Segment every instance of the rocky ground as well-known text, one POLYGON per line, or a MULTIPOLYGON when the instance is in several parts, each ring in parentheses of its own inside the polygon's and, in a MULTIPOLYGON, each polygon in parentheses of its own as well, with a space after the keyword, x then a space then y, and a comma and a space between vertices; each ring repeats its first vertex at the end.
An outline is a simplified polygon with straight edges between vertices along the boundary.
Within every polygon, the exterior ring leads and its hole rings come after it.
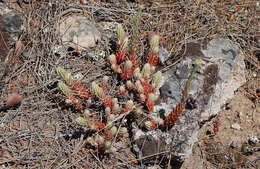
MULTIPOLYGON (((218 1, 211 2, 205 1, 189 1, 183 0, 178 2, 157 0, 153 1, 66 1, 26 1, 6 0, 0 2, 0 168, 154 168, 181 168, 185 169, 198 168, 260 168, 260 81, 259 16, 260 8, 258 1, 246 2, 240 0, 228 2, 218 1), (140 132, 149 133, 141 128, 139 124, 147 118, 146 114, 132 123, 125 125, 124 118, 115 125, 128 127, 128 135, 113 145, 117 148, 116 153, 100 154, 87 141, 89 134, 74 121, 81 114, 65 102, 66 98, 56 87, 60 79, 55 70, 59 66, 71 72, 74 79, 78 80, 84 85, 89 87, 92 81, 101 81, 104 75, 112 77, 109 83, 112 95, 116 95, 115 90, 121 82, 112 74, 106 57, 116 51, 116 28, 118 23, 122 24, 127 33, 131 35, 134 30, 135 21, 140 4, 144 7, 141 15, 138 38, 129 40, 135 42, 138 57, 141 64, 145 63, 147 52, 149 48, 147 37, 152 32, 158 32, 160 36, 160 64, 158 69, 162 71, 169 83, 173 73, 176 80, 168 87, 162 87, 160 91, 161 96, 166 91, 171 91, 167 97, 169 107, 175 106, 180 101, 185 83, 195 58, 202 58, 202 65, 195 74, 189 95, 194 104, 189 104, 192 108, 186 109, 184 114, 171 130, 156 129, 147 137, 136 140, 136 127, 140 132), (214 80, 209 82, 212 92, 208 95, 199 96, 204 86, 202 74, 210 63, 218 64, 219 72, 219 81, 214 84, 214 80), (211 41, 222 42, 218 48, 207 46, 211 41), (170 138, 171 142, 167 144, 162 142, 170 138), (222 85, 231 90, 221 90, 222 85), (154 136, 162 138, 159 142, 154 136), (206 96, 209 101, 205 102, 206 96)), ((97 101, 94 107, 96 114, 90 117, 99 119, 106 118, 97 101)), ((209 76, 214 76, 214 71, 209 76)))
POLYGON ((216 146, 218 143, 225 149, 224 153, 216 151, 216 155, 220 154, 223 156, 231 152, 234 154, 237 153, 241 153, 241 148, 243 145, 246 146, 251 147, 250 144, 257 149, 254 150, 259 149, 259 140, 255 143, 250 143, 250 140, 254 137, 258 137, 259 133, 259 112, 259 105, 255 104, 246 96, 247 94, 242 87, 236 93, 232 100, 223 109, 220 113, 221 119, 220 128, 218 134, 212 138, 209 135, 209 131, 212 132, 213 126, 212 122, 207 123, 200 131, 200 140, 195 146, 192 154, 183 164, 182 168, 230 168, 234 168, 241 167, 240 164, 244 162, 246 168, 259 168, 260 165, 259 152, 260 151, 248 152, 246 156, 241 156, 241 160, 235 161, 224 157, 223 160, 217 160, 216 157, 214 158, 213 152, 208 152, 207 148, 216 146))

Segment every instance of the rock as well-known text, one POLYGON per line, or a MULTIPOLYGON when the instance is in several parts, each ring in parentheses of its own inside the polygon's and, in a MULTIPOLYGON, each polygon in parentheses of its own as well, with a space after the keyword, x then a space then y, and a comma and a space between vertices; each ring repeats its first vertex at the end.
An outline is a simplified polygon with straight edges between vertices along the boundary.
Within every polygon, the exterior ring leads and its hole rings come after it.
MULTIPOLYGON (((3 77, 7 75, 12 64, 9 64, 7 68, 5 61, 7 61, 6 57, 12 55, 13 51, 11 50, 10 50, 12 45, 13 46, 16 44, 19 37, 23 31, 23 20, 20 14, 16 13, 8 8, 5 2, 6 1, 0 1, 0 82, 3 77)), ((19 52, 15 54, 18 54, 19 56, 19 52)))
POLYGON ((231 148, 236 148, 238 145, 238 140, 236 139, 232 141, 230 145, 231 148))
POLYGON ((23 31, 24 27, 23 26, 23 19, 21 15, 9 9, 8 8, 5 3, 1 2, 0 3, 0 31, 3 32, 8 32, 10 35, 12 42, 14 43, 16 42, 23 31))
POLYGON ((241 112, 237 112, 237 117, 241 119, 243 118, 243 113, 241 112))
POLYGON ((10 13, 7 13, 2 16, 2 20, 1 29, 2 29, 11 33, 17 33, 22 31, 22 27, 23 23, 22 17, 20 15, 13 12, 8 12, 10 13))
POLYGON ((8 9, 5 1, 0 1, 0 15, 2 15, 11 11, 12 10, 8 9))
POLYGON ((253 144, 255 144, 260 143, 260 137, 258 137, 255 135, 250 135, 248 138, 248 143, 252 145, 253 144))
POLYGON ((62 46, 60 45, 56 45, 52 46, 52 49, 53 53, 62 57, 64 57, 67 53, 66 49, 62 46))
POLYGON ((241 128, 239 124, 237 123, 235 123, 231 125, 232 130, 233 129, 240 130, 241 128))
POLYGON ((97 28, 88 21, 86 17, 82 16, 72 15, 67 18, 59 24, 57 30, 59 30, 58 34, 62 37, 62 42, 66 44, 67 42, 71 47, 78 48, 88 48, 95 47, 97 42, 101 40, 101 35, 97 28))
POLYGON ((169 134, 161 132, 160 130, 152 131, 145 133, 140 130, 138 130, 134 133, 138 134, 136 136, 134 148, 133 148, 136 153, 137 151, 138 157, 138 158, 143 159, 142 162, 142 163, 146 164, 149 163, 155 163, 154 159, 155 160, 161 158, 160 154, 168 150, 167 149, 166 145, 169 144, 170 144, 171 138, 171 137, 169 134), (156 154, 159 154, 158 156, 154 155, 156 154))
POLYGON ((170 56, 170 55, 166 49, 162 47, 160 47, 159 50, 159 59, 160 63, 165 64, 166 60, 168 60, 170 56))
POLYGON ((101 58, 104 59, 106 55, 105 56, 105 51, 99 50, 98 51, 90 52, 88 53, 88 57, 94 60, 95 61, 99 61, 101 58))
POLYGON ((195 59, 200 59, 201 63, 199 68, 192 79, 188 97, 191 98, 196 106, 192 106, 192 109, 185 109, 184 113, 170 130, 166 132, 158 129, 154 131, 149 131, 138 137, 135 137, 135 131, 134 134, 135 140, 142 138, 149 138, 150 142, 154 142, 155 138, 160 139, 165 142, 165 147, 164 149, 171 153, 173 160, 183 162, 192 152, 193 144, 199 139, 197 138, 199 127, 198 123, 209 119, 219 113, 221 106, 224 106, 233 96, 235 90, 246 82, 245 75, 244 55, 241 54, 238 46, 227 39, 215 39, 206 44, 203 45, 203 50, 200 43, 190 45, 187 44, 187 52, 185 57, 168 71, 163 74, 164 78, 168 79, 160 89, 160 104, 155 106, 155 110, 165 112, 165 115, 169 114, 180 102, 187 79, 192 69, 195 59))

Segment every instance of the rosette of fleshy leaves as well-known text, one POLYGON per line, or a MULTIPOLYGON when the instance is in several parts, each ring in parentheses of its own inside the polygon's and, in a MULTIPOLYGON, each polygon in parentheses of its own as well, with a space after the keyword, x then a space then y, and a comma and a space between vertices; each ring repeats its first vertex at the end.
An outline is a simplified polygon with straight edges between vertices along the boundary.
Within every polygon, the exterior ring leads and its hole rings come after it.
POLYGON ((150 42, 150 50, 149 54, 147 58, 147 63, 143 67, 141 71, 137 63, 137 59, 135 54, 128 55, 126 50, 128 42, 128 38, 120 23, 117 28, 118 46, 118 51, 114 54, 107 57, 111 65, 112 70, 116 73, 120 74, 122 80, 127 80, 124 85, 120 85, 119 92, 123 97, 126 93, 126 88, 130 91, 134 91, 138 93, 140 102, 143 104, 145 104, 149 112, 153 112, 155 102, 158 98, 158 94, 157 89, 158 91, 159 84, 162 79, 162 73, 159 71, 154 74, 157 67, 158 61, 158 56, 159 42, 160 36, 156 33, 151 33, 149 40, 150 42))

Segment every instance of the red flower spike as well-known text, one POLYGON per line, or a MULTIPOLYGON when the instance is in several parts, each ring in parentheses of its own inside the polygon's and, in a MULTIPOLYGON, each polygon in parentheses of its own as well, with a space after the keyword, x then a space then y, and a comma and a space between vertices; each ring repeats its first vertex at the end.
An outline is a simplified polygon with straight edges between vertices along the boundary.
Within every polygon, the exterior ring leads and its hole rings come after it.
POLYGON ((169 127, 173 126, 178 120, 180 116, 181 116, 184 111, 186 101, 184 100, 182 100, 180 104, 178 104, 166 118, 165 120, 165 124, 169 127))
MULTIPOLYGON (((141 81, 141 84, 144 90, 144 94, 147 95, 149 92, 149 87, 150 87, 148 82, 149 81, 145 79, 144 81, 141 81)), ((147 97, 146 96, 146 98, 147 98, 147 97)))

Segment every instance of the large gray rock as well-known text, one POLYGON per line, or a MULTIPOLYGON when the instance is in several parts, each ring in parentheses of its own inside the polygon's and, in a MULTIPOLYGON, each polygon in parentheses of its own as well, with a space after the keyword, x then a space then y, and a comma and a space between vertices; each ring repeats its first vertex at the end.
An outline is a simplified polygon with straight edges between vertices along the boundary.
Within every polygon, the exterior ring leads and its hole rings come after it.
POLYGON ((18 13, 9 9, 4 1, 2 3, 0 0, 0 31, 7 32, 9 33, 11 37, 12 43, 15 43, 18 39, 21 34, 22 34, 24 27, 24 22, 22 16, 18 13))
POLYGON ((23 22, 21 15, 18 14, 13 12, 9 12, 7 13, 2 16, 2 20, 1 29, 2 29, 11 33, 20 33, 22 32, 22 28, 23 22))
POLYGON ((219 113, 221 108, 227 101, 233 97, 235 91, 246 82, 245 75, 244 55, 241 55, 239 47, 227 39, 216 39, 209 42, 203 49, 199 43, 193 43, 187 44, 187 49, 186 56, 177 64, 164 74, 166 81, 164 85, 160 88, 161 102, 154 108, 159 112, 165 112, 165 115, 169 114, 174 107, 180 102, 187 79, 193 66, 194 60, 200 58, 201 60, 201 64, 194 76, 192 80, 189 92, 189 98, 186 104, 186 109, 184 113, 172 128, 166 132, 162 131, 158 129, 154 131, 145 132, 141 132, 138 129, 134 130, 135 150, 141 159, 144 155, 149 156, 153 154, 157 154, 161 152, 170 152, 172 157, 175 160, 182 162, 191 154, 193 145, 197 141, 197 137, 199 126, 203 121, 208 120, 219 113), (149 151, 149 154, 143 147, 139 147, 150 144, 149 148, 155 146, 154 151, 149 151), (158 148, 158 144, 164 145, 158 148))

